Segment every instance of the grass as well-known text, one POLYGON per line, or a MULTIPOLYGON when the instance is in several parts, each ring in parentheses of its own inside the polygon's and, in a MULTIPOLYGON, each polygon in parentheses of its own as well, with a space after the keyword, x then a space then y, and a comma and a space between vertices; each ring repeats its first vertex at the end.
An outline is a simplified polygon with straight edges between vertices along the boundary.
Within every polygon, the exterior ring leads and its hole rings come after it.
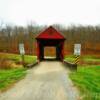
POLYGON ((13 69, 3 70, 5 69, 1 70, 0 71, 0 90, 3 91, 5 90, 12 85, 12 84, 21 79, 26 75, 26 69, 24 68, 16 68, 18 69, 13 69))
POLYGON ((82 59, 86 62, 100 62, 100 57, 92 56, 88 56, 90 55, 86 56, 82 56, 82 59))
MULTIPOLYGON (((19 67, 23 65, 19 64, 18 63, 22 61, 21 56, 22 55, 15 54, 1 53, 0 54, 0 58, 2 62, 2 59, 7 59, 9 61, 10 60, 15 62, 13 63, 16 63, 18 67, 16 68, 11 67, 10 69, 10 67, 7 69, 3 68, 3 63, 2 65, 1 63, 1 68, 2 68, 4 69, 0 69, 0 91, 4 91, 5 90, 11 86, 12 86, 12 84, 23 78, 26 74, 26 68, 21 67, 19 67)), ((31 63, 36 62, 37 58, 35 56, 25 55, 25 59, 24 57, 25 61, 23 61, 27 64, 31 63)), ((4 66, 8 66, 5 64, 7 62, 4 62, 5 65, 4 66)))
POLYGON ((75 60, 75 56, 71 55, 66 55, 68 56, 65 56, 64 60, 68 61, 69 62, 74 62, 75 60))
MULTIPOLYGON (((85 65, 81 63, 80 62, 77 69, 78 70, 70 73, 70 77, 74 83, 79 89, 81 94, 81 98, 83 98, 80 100, 100 100, 100 63, 100 57, 93 56, 89 55, 85 55, 80 57, 80 61, 84 61, 85 63, 85 65), (96 62, 96 63, 93 64, 95 64, 95 65, 92 64, 94 63, 92 62, 96 62), (90 66, 89 63, 92 63, 90 66), (97 62, 99 65, 96 65, 97 62)), ((75 56, 71 55, 69 55, 65 57, 65 60, 69 62, 74 62, 75 60, 75 56)))
MULTIPOLYGON (((16 63, 22 61, 21 55, 15 54, 2 53, 0 53, 0 58, 4 58, 14 60, 16 63)), ((36 56, 27 55, 23 56, 25 57, 24 60, 25 58, 25 63, 32 63, 36 61, 37 60, 36 56)))
POLYGON ((76 72, 72 72, 70 75, 70 77, 77 87, 79 87, 80 91, 81 91, 81 95, 83 99, 84 100, 100 100, 100 66, 90 65, 92 66, 87 65, 89 66, 79 66, 76 72))
MULTIPOLYGON (((93 62, 91 63, 95 62, 99 63, 100 61, 100 57, 98 57, 91 55, 93 56, 89 55, 84 55, 80 57, 80 61, 84 61, 86 63, 93 62)), ((73 55, 67 55, 69 56, 65 56, 65 60, 69 62, 73 62, 72 63, 75 61, 76 57, 73 55)))

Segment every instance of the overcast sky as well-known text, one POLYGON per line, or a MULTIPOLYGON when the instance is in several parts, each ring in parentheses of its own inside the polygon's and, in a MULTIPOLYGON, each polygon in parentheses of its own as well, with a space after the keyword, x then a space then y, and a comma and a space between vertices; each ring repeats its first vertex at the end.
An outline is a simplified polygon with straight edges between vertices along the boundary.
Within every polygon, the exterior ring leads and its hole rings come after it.
POLYGON ((51 25, 55 23, 67 25, 74 24, 91 25, 95 25, 100 24, 100 0, 0 0, 0 22, 2 19, 2 21, 19 25, 25 25, 31 21, 32 21, 38 24, 42 25, 46 24, 47 25, 51 25))

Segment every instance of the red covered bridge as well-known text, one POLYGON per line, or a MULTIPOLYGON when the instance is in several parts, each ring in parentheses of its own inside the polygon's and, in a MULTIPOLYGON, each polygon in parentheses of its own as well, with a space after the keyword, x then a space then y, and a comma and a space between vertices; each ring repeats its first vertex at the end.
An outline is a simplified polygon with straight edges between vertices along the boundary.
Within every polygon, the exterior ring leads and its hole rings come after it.
POLYGON ((37 54, 38 60, 43 60, 44 58, 44 47, 48 46, 53 47, 57 48, 56 49, 56 59, 59 60, 63 60, 64 56, 64 43, 65 39, 63 35, 54 28, 51 26, 39 34, 36 38, 37 42, 37 54))

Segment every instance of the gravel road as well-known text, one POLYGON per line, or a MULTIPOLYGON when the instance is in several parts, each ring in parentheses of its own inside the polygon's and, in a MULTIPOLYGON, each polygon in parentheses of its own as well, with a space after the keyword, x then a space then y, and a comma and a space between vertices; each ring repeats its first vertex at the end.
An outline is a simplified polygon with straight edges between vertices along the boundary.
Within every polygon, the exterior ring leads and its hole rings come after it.
POLYGON ((43 62, 40 62, 40 64, 33 68, 29 70, 28 69, 28 73, 24 79, 15 84, 12 88, 7 91, 3 93, 0 93, 0 100, 78 100, 78 99, 79 94, 77 90, 72 83, 73 82, 69 79, 68 74, 69 73, 68 69, 64 68, 64 66, 61 62, 53 61, 47 61, 43 62))

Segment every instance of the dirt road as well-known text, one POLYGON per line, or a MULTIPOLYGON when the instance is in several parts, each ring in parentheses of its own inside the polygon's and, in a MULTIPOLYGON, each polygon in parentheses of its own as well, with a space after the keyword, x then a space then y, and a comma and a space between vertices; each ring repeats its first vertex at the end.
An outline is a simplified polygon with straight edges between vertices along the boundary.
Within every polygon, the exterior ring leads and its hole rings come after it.
POLYGON ((42 62, 38 65, 32 69, 30 70, 28 70, 28 74, 27 75, 24 79, 20 81, 12 87, 12 88, 5 92, 1 94, 0 95, 0 100, 78 100, 78 94, 79 94, 77 90, 73 85, 71 81, 68 76, 68 70, 66 70, 61 62, 56 62, 45 61, 47 62, 42 62))

